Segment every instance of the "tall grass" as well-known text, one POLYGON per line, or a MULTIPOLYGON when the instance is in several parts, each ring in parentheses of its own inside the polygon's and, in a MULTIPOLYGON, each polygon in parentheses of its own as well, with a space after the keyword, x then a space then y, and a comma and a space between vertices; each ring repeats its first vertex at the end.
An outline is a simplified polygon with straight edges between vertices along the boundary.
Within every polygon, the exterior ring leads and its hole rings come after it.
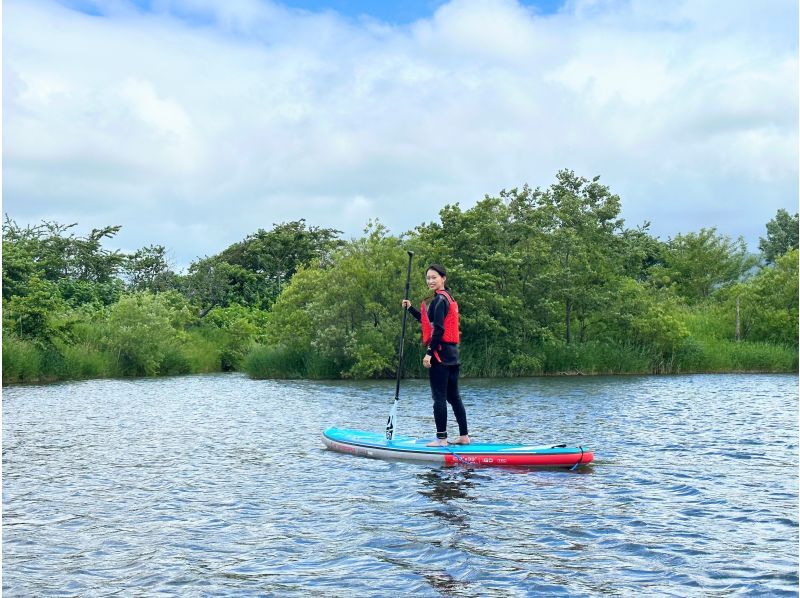
MULTIPOLYGON (((62 341, 44 346, 8 333, 3 336, 3 384, 45 382, 66 379, 82 379, 139 375, 168 375, 232 370, 243 371, 254 378, 289 378, 334 379, 348 375, 341 363, 310 348, 299 350, 279 346, 251 345, 224 331, 196 328, 169 339, 157 350, 141 342, 136 348, 151 365, 147 372, 124 360, 125 348, 106 344, 107 332, 101 324, 87 323, 75 329, 71 344, 62 341)), ((735 341, 732 337, 731 322, 710 308, 681 314, 690 336, 670 353, 662 354, 649 347, 609 341, 572 342, 551 341, 514 353, 486 343, 464 343, 461 348, 462 374, 469 377, 500 377, 575 374, 610 374, 760 372, 797 372, 799 351, 794 347, 759 342, 735 341)), ((420 344, 408 342, 405 349, 404 376, 423 378, 428 374, 421 364, 424 351, 420 344)))
POLYGON ((793 372, 798 370, 798 351, 797 347, 735 339, 735 316, 716 305, 697 307, 691 311, 685 310, 680 316, 690 333, 690 338, 682 349, 676 354, 671 370, 675 373, 702 372, 793 372))
MULTIPOLYGON (((462 375, 466 377, 502 377, 577 374, 591 375, 636 374, 716 373, 729 372, 792 372, 798 369, 797 349, 763 343, 738 342, 715 338, 700 341, 689 338, 684 345, 665 355, 648 348, 631 344, 594 341, 576 343, 551 342, 513 356, 503 355, 498 351, 466 345, 462 349, 462 375)), ((332 361, 326 360, 315 352, 292 351, 280 346, 256 346, 244 360, 243 370, 253 378, 266 379, 296 378, 329 379, 342 377, 342 373, 332 361)), ((404 376, 408 378, 427 378, 427 372, 421 365, 423 351, 416 347, 408 347, 405 353, 404 376)))
POLYGON ((187 341, 182 347, 182 352, 191 373, 207 373, 218 372, 224 370, 220 347, 200 332, 193 331, 189 333, 187 341))
POLYGON ((65 346, 60 351, 59 379, 89 379, 105 377, 113 377, 117 375, 112 356, 99 350, 93 346, 82 344, 83 345, 65 346))
POLYGON ((43 346, 27 340, 18 338, 12 335, 5 335, 3 339, 3 383, 29 383, 109 377, 114 377, 116 374, 111 357, 94 347, 85 345, 43 346))
POLYGON ((281 346, 268 346, 258 345, 245 358, 243 367, 250 377, 258 379, 283 378, 302 378, 308 375, 305 359, 302 353, 290 350, 281 346))
POLYGON ((625 374, 650 372, 653 356, 645 349, 632 345, 598 341, 590 341, 582 343, 574 343, 552 342, 545 345, 543 349, 543 373, 549 374, 570 373, 593 374, 625 374))
POLYGON ((41 381, 42 371, 42 355, 38 347, 32 342, 20 339, 12 335, 3 334, 2 361, 3 371, 2 376, 4 384, 9 383, 36 382, 41 381))
POLYGON ((734 341, 726 339, 711 338, 696 342, 696 351, 677 356, 670 373, 688 373, 705 372, 712 373, 735 372, 793 372, 798 370, 798 352, 796 348, 758 342, 734 341))
POLYGON ((134 352, 123 347, 116 349, 104 344, 100 327, 87 326, 77 331, 72 345, 60 340, 50 345, 40 344, 8 334, 3 335, 2 358, 3 362, 2 384, 50 382, 60 380, 125 377, 147 375, 175 375, 193 373, 205 373, 223 371, 222 349, 199 333, 192 333, 160 347, 151 347, 141 343, 134 352), (141 364, 145 362, 149 365, 146 369, 141 364))

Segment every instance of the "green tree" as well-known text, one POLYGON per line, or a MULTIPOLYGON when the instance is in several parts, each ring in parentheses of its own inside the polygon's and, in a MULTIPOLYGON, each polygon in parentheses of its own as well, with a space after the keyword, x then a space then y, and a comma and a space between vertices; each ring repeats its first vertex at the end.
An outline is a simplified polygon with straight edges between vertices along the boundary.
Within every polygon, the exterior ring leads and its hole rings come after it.
POLYGON ((262 287, 262 293, 271 304, 301 265, 308 264, 315 260, 325 260, 334 249, 343 244, 337 237, 342 232, 334 229, 307 226, 304 219, 278 224, 269 231, 259 230, 242 241, 227 248, 219 255, 219 259, 233 265, 237 265, 257 275, 262 287))
MULTIPOLYGON (((649 280, 651 270, 663 261, 664 244, 648 235, 648 223, 635 230, 624 230, 620 212, 620 199, 596 178, 589 180, 567 170, 558 172, 555 183, 545 190, 525 187, 501 191, 498 198, 486 197, 469 210, 447 205, 440 213, 440 221, 419 226, 409 241, 422 258, 444 262, 452 273, 448 280, 462 306, 462 352, 468 371, 500 374, 516 371, 512 363, 542 363, 539 354, 559 337, 563 343, 630 339, 631 324, 624 328, 617 319, 620 295, 625 293, 626 284, 649 280)), ((639 334, 636 342, 652 345, 656 337, 639 334)), ((636 312, 645 315, 659 311, 654 307, 636 312)), ((666 327, 675 324, 675 318, 662 318, 666 327)), ((669 338, 669 330, 662 329, 657 338, 669 338)))
POLYGON ((760 341, 794 346, 798 346, 798 249, 793 249, 775 259, 774 266, 764 268, 753 278, 730 289, 722 296, 730 323, 728 327, 732 337, 734 328, 733 322, 736 298, 740 300, 742 338, 751 341, 760 341))
POLYGON ((622 232, 620 246, 623 272, 625 276, 640 282, 647 282, 651 281, 653 269, 663 265, 664 255, 666 251, 666 244, 650 235, 649 230, 651 222, 646 222, 634 229, 627 229, 622 232))
POLYGON ((215 256, 203 258, 191 264, 188 275, 183 279, 183 290, 187 297, 199 307, 199 317, 205 317, 214 307, 225 307, 235 304, 251 306, 259 305, 261 296, 258 276, 250 270, 238 265, 231 264, 215 256))
POLYGON ((775 263, 776 259, 790 250, 798 248, 798 213, 791 217, 785 209, 779 209, 775 217, 766 224, 767 234, 766 238, 760 238, 759 243, 759 249, 762 253, 766 262, 769 264, 775 263))
POLYGON ((458 204, 445 206, 440 212, 440 223, 432 223, 418 227, 409 242, 418 255, 418 266, 423 270, 431 262, 441 262, 448 270, 448 284, 460 306, 462 334, 465 339, 480 339, 482 348, 496 350, 499 346, 496 340, 510 336, 518 341, 534 333, 524 320, 520 292, 520 278, 521 256, 515 251, 514 240, 509 231, 510 211, 501 199, 486 197, 469 210, 463 211, 458 204))
POLYGON ((352 241, 332 253, 326 268, 316 263, 298 270, 273 307, 267 336, 269 344, 303 356, 308 374, 312 361, 320 371, 333 372, 342 377, 377 377, 390 375, 396 367, 396 347, 402 310, 399 304, 402 297, 405 274, 405 254, 398 239, 389 235, 385 227, 378 223, 371 223, 364 238, 352 241))
POLYGON ((4 302, 3 318, 4 322, 4 330, 13 332, 21 338, 32 340, 44 345, 51 345, 56 340, 64 337, 67 333, 68 323, 65 314, 68 307, 59 294, 57 286, 50 281, 41 279, 35 274, 26 280, 26 290, 25 294, 16 295, 4 302))
POLYGON ((97 302, 108 304, 116 301, 121 290, 121 283, 118 276, 126 257, 122 252, 106 250, 102 245, 103 240, 113 238, 121 228, 117 225, 93 230, 83 238, 68 232, 77 224, 63 225, 52 222, 44 222, 39 225, 22 228, 6 215, 3 226, 3 297, 9 299, 14 296, 26 294, 29 280, 33 277, 56 284, 60 295, 74 304, 81 302, 97 302))
POLYGON ((696 302, 708 298, 714 291, 731 285, 741 280, 749 270, 756 265, 758 259, 748 254, 744 239, 740 236, 735 242, 726 236, 718 234, 715 228, 703 229, 698 233, 678 234, 668 242, 664 260, 664 266, 656 269, 655 277, 664 283, 674 286, 678 293, 690 301, 696 302))
POLYGON ((172 270, 166 256, 166 248, 161 245, 152 245, 141 248, 131 255, 127 256, 123 269, 127 282, 128 289, 135 291, 149 290, 154 292, 158 292, 176 288, 178 285, 177 276, 172 270))
POLYGON ((602 313, 612 296, 622 269, 619 259, 621 245, 618 235, 622 232, 623 220, 619 218, 620 200, 608 187, 599 183, 599 176, 591 180, 576 176, 573 171, 563 170, 557 174, 555 183, 547 190, 534 192, 534 203, 549 239, 549 259, 539 278, 539 283, 550 289, 551 296, 557 297, 562 305, 565 342, 571 343, 573 318, 578 319, 580 340, 586 340, 588 326, 592 321, 602 317, 602 313))
POLYGON ((6 216, 3 226, 2 253, 2 271, 3 275, 2 294, 4 300, 8 300, 15 296, 24 295, 27 291, 28 281, 35 275, 41 280, 43 274, 37 259, 37 253, 36 238, 30 229, 21 229, 11 220, 6 216))
POLYGON ((621 283, 615 306, 611 314, 615 324, 612 335, 619 344, 631 343, 654 353, 658 360, 662 362, 681 349, 689 337, 689 331, 680 316, 680 303, 667 293, 628 278, 621 283))
POLYGON ((343 243, 336 238, 340 231, 315 227, 306 227, 304 219, 293 222, 280 224, 270 231, 261 230, 241 241, 230 246, 216 256, 206 257, 190 265, 189 273, 183 280, 183 288, 187 296, 199 306, 201 318, 216 307, 226 307, 235 304, 268 310, 299 267, 313 261, 324 262, 329 258, 331 251, 343 243))

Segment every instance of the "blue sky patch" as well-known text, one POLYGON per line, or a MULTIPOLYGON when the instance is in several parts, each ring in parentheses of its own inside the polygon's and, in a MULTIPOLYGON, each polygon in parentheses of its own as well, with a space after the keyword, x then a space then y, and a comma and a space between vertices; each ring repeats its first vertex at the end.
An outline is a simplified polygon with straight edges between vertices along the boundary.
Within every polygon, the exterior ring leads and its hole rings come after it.
MULTIPOLYGON (((447 0, 413 0, 391 1, 359 0, 287 0, 274 3, 290 8, 314 12, 325 12, 332 11, 348 18, 370 17, 391 24, 402 25, 432 16, 439 7, 447 3, 447 0)), ((57 0, 60 4, 77 11, 95 16, 106 16, 115 3, 107 3, 100 0, 57 0)), ((522 0, 520 4, 529 8, 537 15, 555 14, 564 4, 564 0, 522 0)), ((149 12, 159 5, 151 0, 130 0, 130 4, 145 12, 149 12)), ((172 10, 173 14, 181 15, 186 11, 172 10)), ((183 17, 190 21, 195 19, 187 13, 183 17)))

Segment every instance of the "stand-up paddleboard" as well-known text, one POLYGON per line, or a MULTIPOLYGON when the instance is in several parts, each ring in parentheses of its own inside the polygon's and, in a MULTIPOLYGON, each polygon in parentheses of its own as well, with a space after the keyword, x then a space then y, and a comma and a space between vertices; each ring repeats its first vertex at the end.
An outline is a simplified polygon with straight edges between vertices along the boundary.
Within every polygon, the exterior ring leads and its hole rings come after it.
POLYGON ((393 440, 388 440, 384 434, 349 429, 329 428, 323 432, 323 442, 331 450, 370 458, 423 461, 448 465, 513 466, 559 468, 571 468, 590 463, 594 457, 593 453, 580 447, 552 446, 538 446, 518 444, 505 444, 473 443, 466 445, 451 445, 447 447, 426 447, 427 439, 419 439, 395 434, 393 440))

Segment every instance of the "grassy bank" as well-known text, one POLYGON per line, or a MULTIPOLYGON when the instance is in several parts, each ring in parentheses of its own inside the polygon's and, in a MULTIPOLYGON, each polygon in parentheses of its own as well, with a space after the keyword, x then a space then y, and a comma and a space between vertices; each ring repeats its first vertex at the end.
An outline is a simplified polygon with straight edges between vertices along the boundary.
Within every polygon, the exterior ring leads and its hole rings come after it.
MULTIPOLYGON (((216 309, 201 321, 182 305, 172 306, 170 296, 136 295, 88 318, 70 317, 70 325, 48 342, 34 341, 5 331, 3 338, 3 384, 51 382, 61 380, 177 375, 241 370, 253 378, 335 379, 342 378, 393 378, 396 370, 396 332, 389 329, 378 335, 371 326, 361 336, 348 340, 331 336, 326 344, 311 340, 290 348, 277 344, 267 345, 265 332, 272 325, 264 312, 237 307, 216 309)), ((666 342, 623 340, 592 340, 568 343, 553 338, 514 352, 500 343, 465 341, 461 346, 462 374, 467 377, 505 377, 580 374, 588 375, 753 372, 798 372, 798 348, 778 342, 732 340, 735 323, 723 306, 712 305, 702 308, 677 308, 672 326, 681 333, 666 337, 666 342)), ((428 375, 421 365, 423 351, 420 343, 408 339, 405 352, 405 376, 423 378, 428 375)))
POLYGON ((2 377, 3 384, 51 382, 55 381, 148 376, 162 376, 195 373, 206 373, 224 370, 222 351, 200 335, 196 335, 178 344, 161 349, 157 353, 137 352, 133 347, 114 351, 89 343, 67 345, 59 343, 46 346, 7 335, 3 340, 2 377))
MULTIPOLYGON (((224 352, 203 337, 199 336, 161 354, 160 359, 147 363, 87 345, 43 348, 31 342, 7 337, 3 344, 3 384, 55 382, 62 380, 73 380, 205 373, 240 370, 257 379, 335 379, 343 377, 336 364, 325 360, 317 354, 293 352, 281 347, 255 346, 235 368, 225 363, 224 352)), ((478 366, 468 353, 463 357, 462 372, 465 377, 511 377, 574 374, 591 375, 639 374, 731 373, 736 372, 789 373, 798 371, 798 354, 794 348, 763 343, 739 342, 714 339, 693 343, 692 347, 668 357, 655 357, 640 349, 630 346, 616 346, 605 343, 591 343, 547 347, 534 354, 513 358, 505 366, 498 361, 488 370, 483 359, 478 366)), ((421 351, 412 350, 407 354, 405 376, 413 378, 427 377, 421 365, 421 351)))
POLYGON ((65 310, 47 340, 35 340, 10 332, 9 322, 4 322, 2 384, 48 382, 62 380, 174 375, 239 370, 258 337, 258 331, 263 328, 262 312, 234 307, 217 309, 202 320, 175 294, 152 295, 143 293, 124 297, 108 308, 88 310, 65 310))
MULTIPOLYGON (((687 342, 679 351, 666 355, 656 355, 644 349, 629 345, 594 342, 567 344, 551 344, 525 355, 511 357, 502 362, 501 355, 494 359, 478 358, 477 351, 466 348, 462 353, 462 374, 466 377, 515 377, 572 374, 595 375, 636 374, 730 373, 737 372, 789 373, 798 371, 798 354, 796 348, 757 342, 739 342, 717 339, 687 342)), ((281 347, 258 346, 244 359, 243 368, 252 378, 296 378, 325 379, 342 377, 335 363, 325 361, 318 353, 291 351, 281 347)), ((413 348, 406 353, 405 372, 406 377, 426 377, 426 372, 420 365, 422 352, 413 348)))

